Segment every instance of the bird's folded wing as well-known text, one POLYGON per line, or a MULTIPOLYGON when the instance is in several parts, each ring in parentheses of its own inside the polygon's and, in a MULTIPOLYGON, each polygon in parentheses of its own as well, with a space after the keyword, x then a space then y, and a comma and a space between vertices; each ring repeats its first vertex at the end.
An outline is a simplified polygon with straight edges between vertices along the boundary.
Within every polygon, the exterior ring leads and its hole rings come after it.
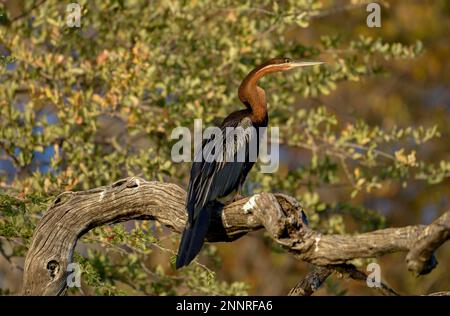
POLYGON ((190 220, 194 219, 198 216, 198 212, 209 202, 227 195, 237 188, 241 179, 248 167, 249 145, 255 136, 254 129, 246 129, 253 126, 245 122, 240 121, 231 121, 221 127, 221 137, 217 137, 204 140, 202 147, 196 154, 191 171, 188 195, 187 207, 190 220), (238 155, 244 150, 245 160, 238 160, 238 155), (239 126, 244 127, 244 129, 232 130, 239 126))

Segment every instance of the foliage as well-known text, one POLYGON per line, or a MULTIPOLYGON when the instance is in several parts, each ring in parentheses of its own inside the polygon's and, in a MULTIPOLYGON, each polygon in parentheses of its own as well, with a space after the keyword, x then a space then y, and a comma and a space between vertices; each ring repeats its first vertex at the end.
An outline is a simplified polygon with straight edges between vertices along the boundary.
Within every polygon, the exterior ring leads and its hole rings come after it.
MULTIPOLYGON (((349 39, 335 34, 322 35, 311 43, 297 39, 295 33, 309 28, 314 18, 329 12, 323 2, 314 0, 260 1, 257 5, 252 1, 78 1, 82 6, 81 29, 66 26, 66 10, 64 2, 50 0, 36 7, 25 17, 12 22, 5 7, 5 21, 0 30, 0 108, 0 158, 10 164, 0 172, 2 191, 0 198, 0 247, 9 250, 8 258, 24 256, 34 227, 54 196, 66 190, 82 190, 109 184, 125 176, 138 175, 148 179, 174 182, 186 187, 189 164, 173 164, 170 158, 172 128, 180 126, 193 127, 193 119, 202 118, 207 125, 243 106, 237 100, 236 91, 241 79, 256 65, 270 57, 285 56, 312 60, 326 58, 327 64, 313 69, 272 76, 261 81, 267 92, 272 126, 279 126, 282 147, 303 155, 296 165, 274 174, 259 174, 255 167, 247 181, 246 194, 259 191, 281 191, 296 197, 303 202, 313 226, 329 233, 347 233, 344 217, 349 216, 358 223, 356 231, 372 230, 385 226, 384 217, 354 201, 361 194, 371 194, 389 183, 401 183, 404 187, 414 180, 437 184, 450 176, 450 161, 429 162, 420 158, 420 146, 441 136, 437 126, 396 126, 387 130, 360 120, 352 121, 331 113, 319 98, 334 93, 344 82, 359 82, 375 76, 387 76, 386 63, 416 58, 423 50, 421 42, 401 43, 360 35, 349 39), (322 187, 343 187, 345 192, 336 203, 327 202, 321 198, 322 187), (305 109, 296 100, 319 100, 316 105, 305 109)), ((157 224, 145 221, 133 225, 121 224, 95 229, 83 237, 74 259, 83 266, 83 292, 104 295, 137 294, 173 295, 177 294, 232 295, 246 294, 251 288, 240 280, 224 281, 213 272, 221 265, 215 245, 206 247, 202 255, 208 263, 208 268, 197 260, 189 267, 176 273, 173 264, 178 237, 170 234, 157 224), (165 259, 151 260, 154 255, 165 259)), ((71 289, 70 294, 79 294, 79 289, 71 289)))

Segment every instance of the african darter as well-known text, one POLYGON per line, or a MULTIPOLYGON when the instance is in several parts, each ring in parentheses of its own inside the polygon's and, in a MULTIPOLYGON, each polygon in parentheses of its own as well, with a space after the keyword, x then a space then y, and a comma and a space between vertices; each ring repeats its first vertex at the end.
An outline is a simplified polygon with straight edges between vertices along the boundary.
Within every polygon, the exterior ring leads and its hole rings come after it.
MULTIPOLYGON (((245 160, 231 159, 225 159, 226 151, 221 152, 223 159, 214 159, 213 161, 205 159, 195 159, 191 168, 189 187, 187 201, 188 220, 180 244, 176 264, 177 269, 189 264, 199 252, 203 244, 210 222, 212 212, 217 208, 217 202, 226 197, 239 194, 246 177, 255 161, 248 156, 250 137, 244 132, 230 143, 234 145, 234 159, 241 150, 246 149, 245 160)), ((256 130, 256 143, 259 144, 259 128, 268 126, 268 117, 265 91, 258 84, 258 80, 267 74, 277 72, 290 70, 294 68, 321 64, 321 62, 306 62, 296 61, 286 58, 276 58, 267 61, 250 72, 241 83, 238 92, 239 99, 247 108, 232 113, 225 119, 219 127, 222 134, 220 141, 224 145, 229 143, 227 137, 227 128, 234 128, 241 127, 245 129, 253 126, 256 130)), ((204 149, 211 145, 220 138, 212 138, 205 140, 196 155, 204 155, 204 149)))

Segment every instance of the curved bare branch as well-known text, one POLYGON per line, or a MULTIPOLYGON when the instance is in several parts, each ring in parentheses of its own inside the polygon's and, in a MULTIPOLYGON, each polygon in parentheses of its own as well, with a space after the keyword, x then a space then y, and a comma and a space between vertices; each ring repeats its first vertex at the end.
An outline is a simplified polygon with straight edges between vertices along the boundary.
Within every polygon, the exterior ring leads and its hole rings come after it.
MULTIPOLYGON (((24 276, 22 293, 26 295, 59 295, 66 289, 67 267, 72 260, 74 248, 79 238, 90 229, 103 225, 130 220, 148 219, 157 221, 178 233, 182 232, 186 219, 185 204, 186 192, 175 184, 144 180, 136 176, 118 181, 110 186, 77 192, 66 192, 59 195, 44 215, 36 227, 24 266, 24 276)), ((235 202, 226 206, 214 214, 212 223, 206 239, 211 242, 224 241, 232 241, 251 231, 265 228, 273 240, 300 259, 322 267, 344 264, 350 259, 376 257, 389 253, 401 251, 408 251, 414 248, 417 240, 428 230, 436 229, 434 225, 426 226, 422 225, 385 229, 357 235, 323 235, 311 229, 307 225, 302 208, 294 198, 280 194, 261 193, 235 202)))

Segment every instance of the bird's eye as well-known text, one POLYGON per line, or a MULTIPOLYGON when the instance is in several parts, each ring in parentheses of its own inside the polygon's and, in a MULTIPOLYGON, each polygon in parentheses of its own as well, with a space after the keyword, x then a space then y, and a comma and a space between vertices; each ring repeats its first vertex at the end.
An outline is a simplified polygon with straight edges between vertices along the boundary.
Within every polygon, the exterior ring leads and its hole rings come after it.
POLYGON ((292 61, 288 58, 286 58, 285 61, 285 63, 289 63, 292 61))

